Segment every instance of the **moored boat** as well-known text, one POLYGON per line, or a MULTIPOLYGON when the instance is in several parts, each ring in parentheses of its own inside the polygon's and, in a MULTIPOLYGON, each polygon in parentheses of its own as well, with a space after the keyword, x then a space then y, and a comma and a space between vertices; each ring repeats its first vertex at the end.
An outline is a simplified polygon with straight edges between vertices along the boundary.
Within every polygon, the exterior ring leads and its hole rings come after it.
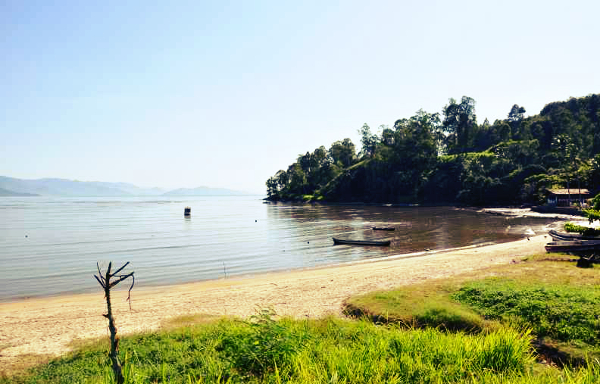
POLYGON ((390 231, 394 231, 395 229, 395 227, 374 227, 371 229, 375 230, 390 231))
POLYGON ((353 245, 374 246, 390 246, 391 242, 391 240, 356 240, 340 239, 333 237, 334 245, 343 245, 341 244, 349 245, 353 245))

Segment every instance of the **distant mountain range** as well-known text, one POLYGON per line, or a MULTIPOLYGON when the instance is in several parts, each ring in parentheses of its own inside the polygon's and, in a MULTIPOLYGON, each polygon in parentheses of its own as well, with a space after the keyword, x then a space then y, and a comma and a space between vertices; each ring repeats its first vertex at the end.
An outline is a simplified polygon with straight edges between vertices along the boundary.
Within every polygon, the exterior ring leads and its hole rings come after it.
POLYGON ((249 193, 220 188, 200 187, 191 189, 185 188, 176 189, 171 191, 158 188, 141 188, 129 183, 91 182, 51 178, 31 180, 22 179, 0 176, 0 196, 116 196, 197 196, 220 195, 232 196, 233 195, 249 195, 249 193))
POLYGON ((35 194, 23 193, 16 192, 1 188, 0 189, 0 196, 39 196, 35 194))

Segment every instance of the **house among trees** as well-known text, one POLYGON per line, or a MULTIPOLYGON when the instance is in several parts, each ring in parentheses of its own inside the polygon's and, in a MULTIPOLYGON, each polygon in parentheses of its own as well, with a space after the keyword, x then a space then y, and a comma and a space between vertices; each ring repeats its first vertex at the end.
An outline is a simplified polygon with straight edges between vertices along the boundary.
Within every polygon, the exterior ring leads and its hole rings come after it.
POLYGON ((574 188, 572 189, 549 189, 548 192, 549 194, 547 200, 548 205, 557 206, 564 206, 568 207, 574 202, 584 202, 588 199, 592 197, 588 189, 580 189, 574 188))

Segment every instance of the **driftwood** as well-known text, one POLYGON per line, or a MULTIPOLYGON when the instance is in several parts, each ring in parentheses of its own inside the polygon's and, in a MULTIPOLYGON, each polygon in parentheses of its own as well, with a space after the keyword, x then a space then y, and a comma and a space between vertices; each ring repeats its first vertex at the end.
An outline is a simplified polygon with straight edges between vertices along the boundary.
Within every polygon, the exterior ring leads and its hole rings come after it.
POLYGON ((132 277, 132 283, 129 289, 127 301, 129 302, 130 309, 131 311, 131 305, 130 294, 135 282, 134 272, 122 275, 118 275, 130 262, 125 263, 122 267, 111 273, 112 265, 110 261, 105 274, 102 273, 97 262, 98 275, 94 275, 94 276, 104 290, 105 297, 107 304, 107 313, 102 315, 109 320, 109 325, 111 348, 109 355, 112 363, 112 367, 115 377, 116 382, 119 384, 124 384, 124 378, 122 372, 122 368, 118 358, 119 337, 118 339, 116 324, 112 312, 110 290, 118 284, 128 278, 132 277), (115 281, 111 281, 114 277, 115 281))

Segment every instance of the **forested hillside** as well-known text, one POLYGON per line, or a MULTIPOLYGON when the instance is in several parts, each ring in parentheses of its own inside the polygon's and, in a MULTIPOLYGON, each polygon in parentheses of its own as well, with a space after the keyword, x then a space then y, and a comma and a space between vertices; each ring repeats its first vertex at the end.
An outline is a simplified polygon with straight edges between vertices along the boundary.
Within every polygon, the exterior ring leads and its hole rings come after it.
POLYGON ((600 186, 600 93, 549 104, 537 115, 524 118, 525 108, 518 105, 512 106, 503 120, 477 122, 474 98, 463 96, 459 102, 451 98, 441 113, 430 113, 420 110, 412 117, 399 119, 390 127, 382 125, 376 134, 365 124, 361 129, 361 150, 357 153, 355 144, 349 139, 337 141, 328 149, 323 146, 299 156, 297 161, 284 170, 278 172, 266 182, 268 198, 272 200, 318 200, 352 202, 409 203, 463 203, 473 205, 494 204, 537 203, 542 201, 547 188, 587 188, 595 192, 600 186))

